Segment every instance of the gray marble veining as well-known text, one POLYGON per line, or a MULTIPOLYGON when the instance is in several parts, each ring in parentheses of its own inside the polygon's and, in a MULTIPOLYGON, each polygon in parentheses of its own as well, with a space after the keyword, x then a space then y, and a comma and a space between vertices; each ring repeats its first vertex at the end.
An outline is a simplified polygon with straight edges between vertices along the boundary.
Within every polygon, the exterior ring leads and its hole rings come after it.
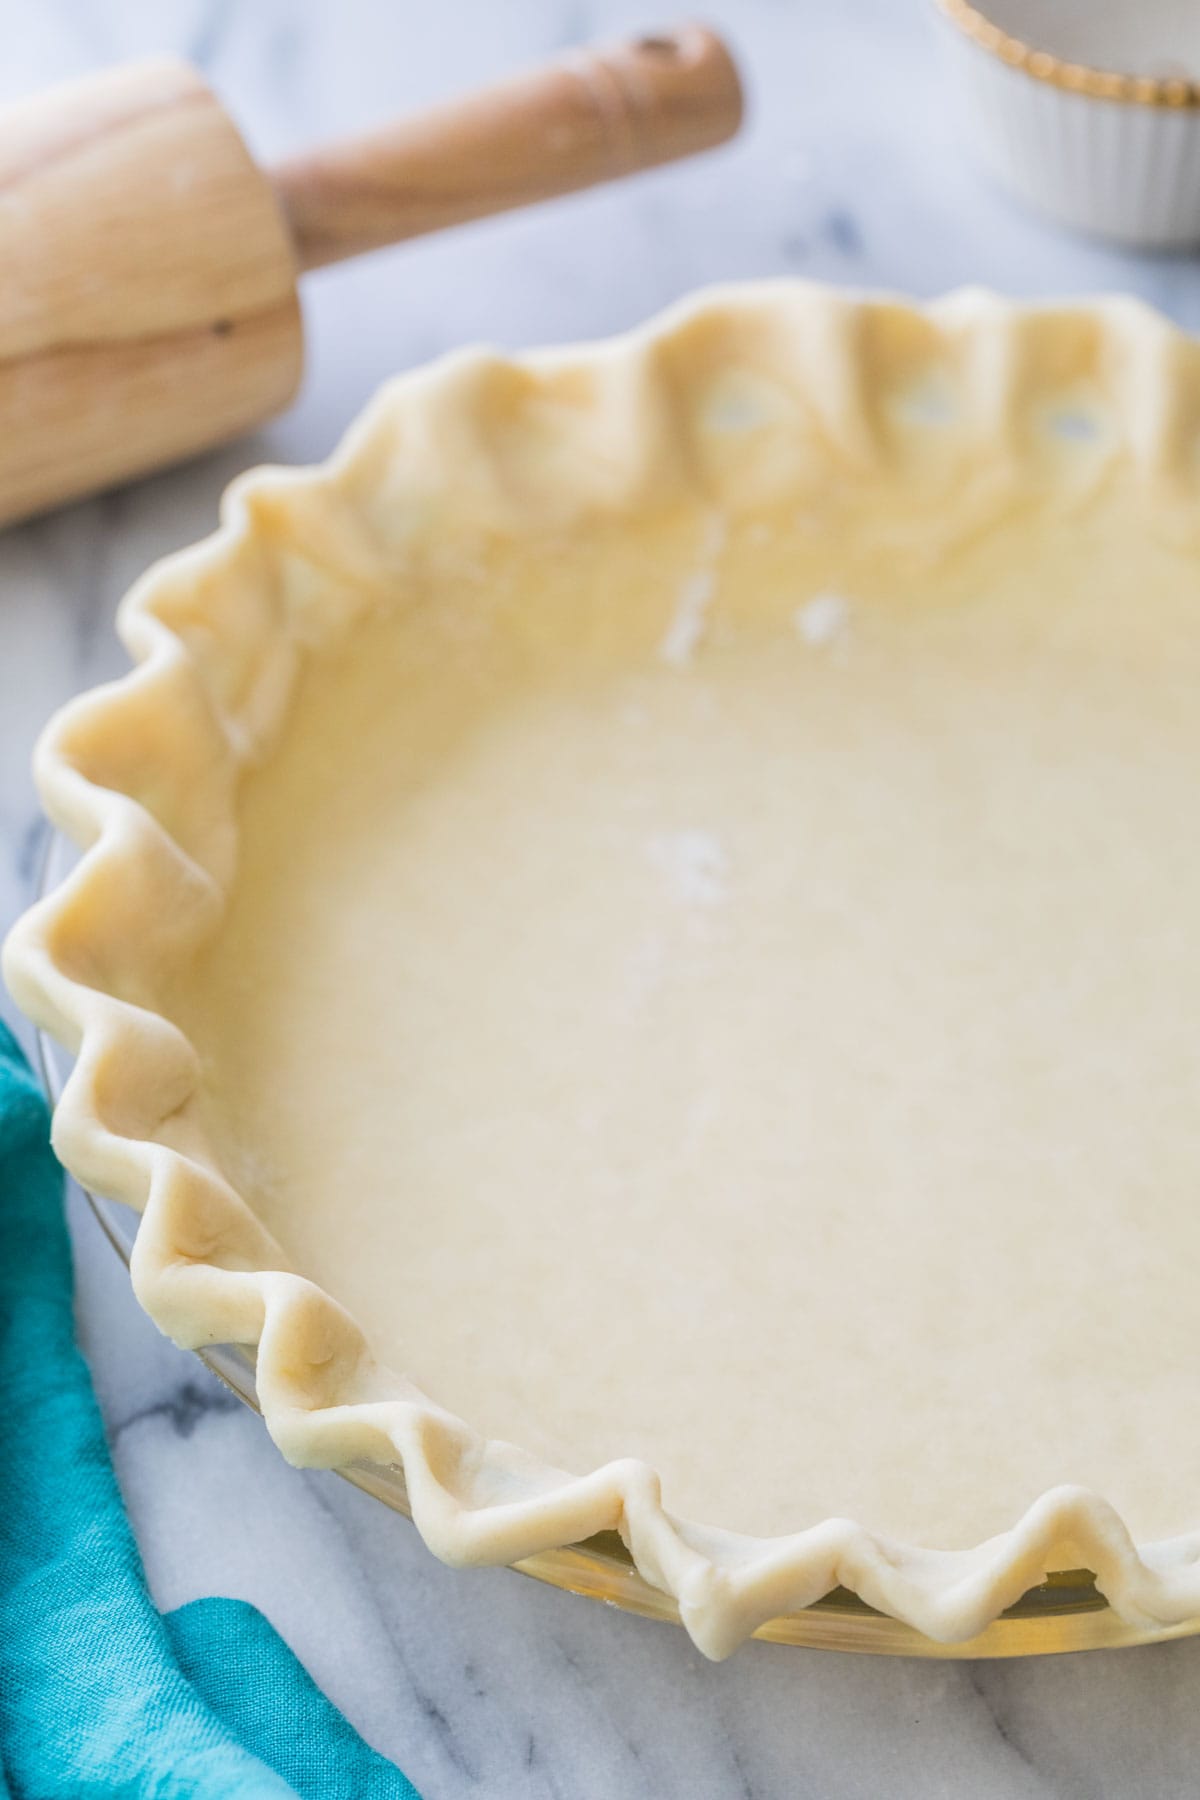
MULTIPOLYGON (((714 1668, 677 1632, 558 1594, 507 1571, 455 1573, 435 1563, 406 1524, 332 1476, 296 1474, 283 1464, 257 1422, 139 1315, 120 1265, 79 1200, 72 1201, 80 1326, 110 1431, 114 1457, 157 1598, 166 1606, 212 1591, 257 1601, 364 1735, 403 1764, 430 1800, 469 1795, 615 1800, 678 1795, 694 1800, 934 1800, 1089 1800, 1192 1795, 1200 1756, 1200 1641, 1105 1655, 1011 1664, 941 1664, 839 1656, 753 1645, 714 1668)), ((968 281, 1019 294, 1131 289, 1190 325, 1200 324, 1200 265, 1189 259, 1139 259, 1061 237, 985 188, 960 152, 924 0, 710 0, 703 10, 739 43, 752 91, 753 117, 739 145, 711 159, 326 273, 308 285, 309 379, 299 405, 257 437, 192 465, 0 536, 0 920, 8 920, 32 889, 38 821, 27 770, 32 737, 56 703, 123 665, 110 625, 120 592, 152 559, 210 530, 222 486, 251 462, 321 457, 380 378, 471 339, 517 347, 619 330, 702 282, 783 273, 928 294, 968 281)), ((391 0, 255 0, 238 8, 226 0, 58 0, 34 8, 0 0, 0 100, 105 61, 165 48, 199 60, 264 156, 433 98, 583 38, 657 23, 638 0, 391 0)))

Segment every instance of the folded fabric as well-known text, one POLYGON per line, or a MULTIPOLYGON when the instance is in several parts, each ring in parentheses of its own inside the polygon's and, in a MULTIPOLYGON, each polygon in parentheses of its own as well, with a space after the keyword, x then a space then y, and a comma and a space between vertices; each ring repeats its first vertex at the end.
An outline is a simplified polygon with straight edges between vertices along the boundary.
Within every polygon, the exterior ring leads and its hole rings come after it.
POLYGON ((332 1800, 419 1800, 405 1776, 369 1748, 324 1697, 260 1613, 241 1601, 205 1598, 162 1617, 152 1603, 111 1465, 86 1366, 74 1343, 70 1252, 62 1208, 62 1175, 50 1151, 47 1106, 11 1036, 0 1022, 0 1800, 63 1800, 64 1795, 126 1800, 282 1800, 290 1794, 332 1800))

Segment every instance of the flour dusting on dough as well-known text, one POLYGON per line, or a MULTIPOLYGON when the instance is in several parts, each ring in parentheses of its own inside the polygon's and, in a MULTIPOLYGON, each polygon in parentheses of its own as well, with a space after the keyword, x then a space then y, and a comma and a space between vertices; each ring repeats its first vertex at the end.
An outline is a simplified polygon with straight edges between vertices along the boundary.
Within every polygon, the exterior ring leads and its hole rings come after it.
POLYGON ((723 516, 714 513, 706 525, 698 563, 681 584, 672 616, 658 651, 662 660, 675 667, 684 667, 689 663, 707 628, 709 611, 717 589, 717 564, 726 540, 727 531, 723 516))
POLYGON ((798 608, 795 615, 796 628, 803 639, 815 648, 825 648, 844 643, 849 625, 850 610, 848 602, 839 595, 830 592, 817 594, 798 608))
POLYGON ((721 904, 727 897, 728 858, 720 842, 711 832, 698 829, 684 829, 655 835, 647 845, 651 860, 664 878, 673 898, 682 905, 708 907, 721 904))

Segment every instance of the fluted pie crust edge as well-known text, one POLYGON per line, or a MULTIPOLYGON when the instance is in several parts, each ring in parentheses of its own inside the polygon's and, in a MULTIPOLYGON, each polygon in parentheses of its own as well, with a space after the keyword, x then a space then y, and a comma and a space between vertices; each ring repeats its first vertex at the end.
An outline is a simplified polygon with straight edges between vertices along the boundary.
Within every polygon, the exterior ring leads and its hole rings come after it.
POLYGON ((676 1598, 685 1625, 704 1653, 721 1658, 766 1620, 807 1607, 838 1585, 939 1642, 969 1640, 1052 1569, 1088 1567, 1115 1612, 1139 1629, 1177 1625, 1200 1614, 1200 1533, 1140 1546, 1102 1495, 1070 1486, 1047 1491, 1006 1531, 964 1551, 916 1549, 835 1517, 792 1536, 761 1540, 692 1524, 665 1511, 655 1470, 629 1459, 574 1477, 480 1434, 374 1360, 359 1327, 335 1300, 297 1273, 236 1191, 172 1126, 200 1079, 195 1049, 154 1007, 166 971, 212 933, 234 874, 238 778, 270 753, 301 662, 366 614, 383 586, 452 567, 466 518, 476 530, 512 534, 694 497, 734 512, 775 500, 815 457, 854 474, 906 459, 921 409, 905 424, 895 396, 928 390, 930 371, 954 396, 954 422, 933 415, 948 446, 904 469, 983 525, 1033 485, 1123 478, 1150 485, 1177 529, 1199 544, 1200 348, 1135 302, 1027 308, 968 291, 922 309, 790 283, 711 292, 614 343, 512 359, 468 351, 387 385, 327 464, 313 470, 256 469, 229 489, 216 535, 154 567, 122 602, 118 630, 136 665, 123 679, 75 699, 52 720, 36 749, 36 778, 47 814, 85 853, 64 884, 20 919, 5 945, 4 972, 17 1003, 76 1056, 54 1123, 57 1153, 81 1183, 142 1212, 131 1269, 138 1299, 163 1331, 188 1348, 230 1342, 257 1348, 257 1392, 271 1436, 293 1464, 330 1468, 358 1460, 402 1466, 414 1521, 433 1552, 450 1564, 505 1564, 616 1529, 645 1579, 676 1598), (1045 400, 1086 378, 1102 385, 1117 428, 1078 460, 1049 461, 1035 445, 1045 400), (787 397, 741 430, 731 372, 746 393, 787 397), (737 439, 736 454, 704 425, 715 392, 737 439))

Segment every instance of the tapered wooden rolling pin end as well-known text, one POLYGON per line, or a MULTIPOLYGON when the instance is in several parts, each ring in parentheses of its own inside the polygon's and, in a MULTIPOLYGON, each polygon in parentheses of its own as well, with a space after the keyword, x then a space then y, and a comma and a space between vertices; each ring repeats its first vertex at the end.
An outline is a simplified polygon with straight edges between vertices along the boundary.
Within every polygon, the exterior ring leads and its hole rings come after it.
POLYGON ((0 111, 0 524, 170 463, 246 430, 286 405, 299 382, 303 333, 295 284, 300 270, 605 180, 718 143, 736 129, 742 108, 737 73, 719 40, 697 26, 575 55, 549 67, 373 133, 293 159, 272 173, 258 169, 221 104, 192 70, 166 59, 88 77, 0 111))
POLYGON ((291 231, 301 269, 310 269, 436 230, 594 185, 716 146, 735 134, 742 118, 742 93, 736 66, 720 38, 700 25, 690 25, 603 48, 582 50, 472 96, 333 146, 304 153, 272 171, 272 180, 291 231))

